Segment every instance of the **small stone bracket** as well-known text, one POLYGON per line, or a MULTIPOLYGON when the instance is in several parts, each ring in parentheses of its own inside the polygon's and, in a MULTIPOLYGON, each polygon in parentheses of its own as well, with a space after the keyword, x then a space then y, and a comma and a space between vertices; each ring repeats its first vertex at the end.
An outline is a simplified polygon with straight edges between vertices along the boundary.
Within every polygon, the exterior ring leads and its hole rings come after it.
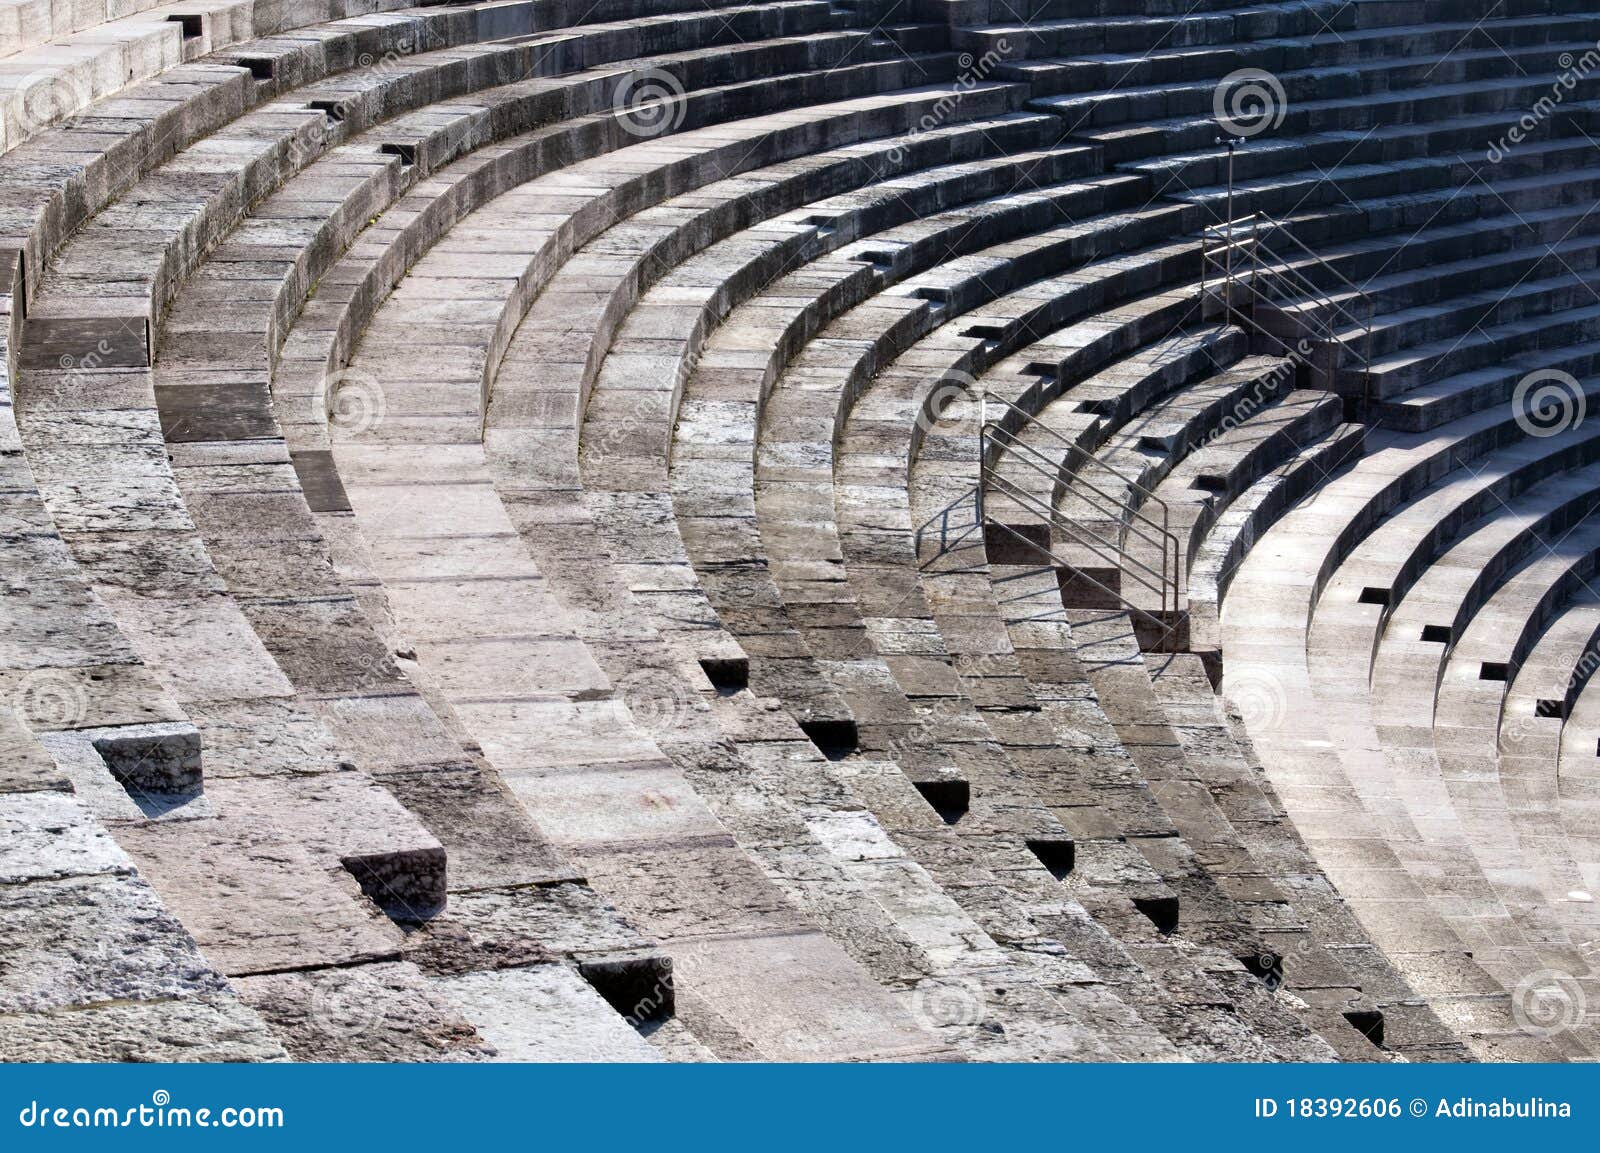
POLYGON ((35 734, 58 765, 101 819, 153 818, 192 803, 203 795, 202 746, 200 734, 189 722, 177 721, 62 730, 35 734))

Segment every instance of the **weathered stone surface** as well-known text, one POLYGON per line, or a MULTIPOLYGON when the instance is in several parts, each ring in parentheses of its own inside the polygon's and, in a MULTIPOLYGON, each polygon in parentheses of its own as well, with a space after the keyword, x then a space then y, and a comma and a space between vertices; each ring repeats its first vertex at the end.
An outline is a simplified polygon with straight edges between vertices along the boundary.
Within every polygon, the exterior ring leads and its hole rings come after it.
POLYGON ((235 1062, 284 1060, 285 1050, 261 1019, 231 995, 208 994, 168 1000, 109 1005, 47 1013, 10 1013, 0 1018, 0 1061, 141 1062, 223 1061, 235 1062))
POLYGON ((495 1060, 551 1062, 570 1061, 652 1062, 662 1057, 574 971, 563 965, 539 965, 436 979, 438 987, 472 1019, 480 1034, 495 1046, 495 1060))
POLYGON ((649 944, 589 887, 572 881, 553 885, 454 893, 446 911, 412 933, 406 943, 408 955, 430 974, 457 974, 475 970, 535 964, 555 955, 583 959, 637 951, 649 944))
POLYGON ((205 954, 220 970, 231 975, 395 957, 401 947, 402 935, 376 907, 365 901, 355 880, 341 869, 334 871, 275 827, 248 820, 215 817, 203 820, 162 822, 118 827, 117 837, 170 908, 176 909, 205 954))
POLYGON ((1463 163, 1495 116, 1548 98, 1555 47, 1600 41, 1594 12, 1490 12, 1463 41, 1447 5, 1284 6, 1139 19, 1039 11, 1024 38, 981 4, 871 29, 880 12, 802 3, 649 14, 626 5, 528 45, 538 15, 527 4, 383 14, 282 36, 346 8, 234 4, 177 24, 90 1, 26 6, 0 37, 0 451, 0 1055, 380 1059, 1119 1059, 1587 1059, 1600 1052, 1592 1018, 1546 1036, 1518 1020, 1513 993, 1531 973, 1588 973, 1584 948, 1600 930, 1595 643, 1600 435, 1581 418, 1600 359, 1590 102, 1575 98, 1485 165, 1463 163), (1273 230, 1220 294, 1197 231, 1229 210, 1295 218, 1295 276, 1257 276, 1287 239, 1273 230), (1237 155, 1215 139, 1224 90, 1248 63, 1283 86, 1267 142, 1237 155), (660 64, 681 88, 668 140, 641 138, 615 88, 660 64), (677 1018, 632 1030, 615 1004, 675 960, 677 1018), (1532 431, 1521 406, 1531 373, 1571 388, 1576 420, 1532 431), (994 51, 1001 62, 951 101, 951 60, 994 51), (268 1018, 283 1047, 220 986, 186 932, 268 1018), (264 32, 218 65, 178 62, 264 32), (1349 1023, 1384 1016, 1381 1049, 1349 1023))
POLYGON ((496 1057, 495 1050, 475 1032, 472 1022, 462 1016, 456 1004, 407 963, 378 963, 345 968, 238 978, 233 983, 241 1001, 259 1013, 294 1061, 470 1061, 496 1057))
POLYGON ((374 777, 438 838, 448 854, 449 884, 454 890, 485 889, 508 885, 546 884, 577 877, 574 871, 549 844, 511 792, 493 772, 477 766, 456 764, 414 770, 377 773, 374 777))
POLYGON ((34 792, 0 796, 0 886, 28 881, 113 874, 126 875, 133 873, 133 864, 108 833, 75 796, 62 792, 34 792))
POLYGON ((40 1012, 123 1001, 146 1001, 226 991, 226 983, 207 963, 182 925, 166 911, 150 886, 135 877, 105 875, 0 885, 0 1012, 40 1012))

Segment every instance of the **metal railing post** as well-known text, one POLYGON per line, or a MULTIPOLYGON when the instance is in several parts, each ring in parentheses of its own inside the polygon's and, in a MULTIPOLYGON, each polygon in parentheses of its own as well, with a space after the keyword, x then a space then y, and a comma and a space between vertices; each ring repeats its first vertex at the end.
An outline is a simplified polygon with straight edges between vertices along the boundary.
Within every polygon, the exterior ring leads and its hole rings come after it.
POLYGON ((986 394, 980 391, 980 432, 978 441, 979 463, 979 476, 974 498, 976 523, 978 528, 982 530, 985 517, 985 499, 984 494, 988 468, 986 446, 987 426, 986 394))

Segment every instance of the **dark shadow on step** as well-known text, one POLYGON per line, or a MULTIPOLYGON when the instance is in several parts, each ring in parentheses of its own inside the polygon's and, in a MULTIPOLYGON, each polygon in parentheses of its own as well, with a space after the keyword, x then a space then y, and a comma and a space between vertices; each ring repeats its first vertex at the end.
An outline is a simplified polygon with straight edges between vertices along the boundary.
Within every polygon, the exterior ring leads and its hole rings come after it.
POLYGON ((1343 1014, 1345 1019, 1374 1045, 1381 1048, 1384 1043, 1384 1015, 1380 1009, 1348 1011, 1343 1014))
POLYGON ((1151 921, 1159 932, 1165 935, 1175 932, 1179 923, 1179 898, 1173 895, 1158 897, 1134 898, 1133 903, 1137 909, 1151 921))
POLYGON ((1264 949, 1256 953, 1246 954, 1238 958, 1247 971, 1260 980, 1271 990, 1276 991, 1282 984, 1284 975, 1283 970, 1283 958, 1275 952, 1264 949))
POLYGON ((748 687, 749 679, 749 663, 747 658, 708 658, 699 660, 700 667, 720 696, 731 696, 748 687))
POLYGON ((934 560, 944 555, 971 538, 979 529, 977 510, 977 489, 974 487, 916 528, 914 536, 920 567, 925 568, 934 560))
POLYGON ((970 787, 967 781, 956 779, 917 782, 915 786, 918 791, 946 824, 954 825, 968 812, 970 803, 970 787))
POLYGON ((855 720, 810 720, 800 722, 800 728, 828 760, 839 761, 857 751, 859 747, 859 733, 855 720))
POLYGON ((670 1019, 675 1014, 675 998, 672 959, 664 954, 655 953, 637 956, 615 957, 579 962, 578 972, 611 1007, 621 1014, 636 1028, 670 1019))
POLYGON ((1069 838, 1037 838, 1026 840, 1026 847, 1032 852, 1057 880, 1064 880, 1075 869, 1075 842, 1069 838))

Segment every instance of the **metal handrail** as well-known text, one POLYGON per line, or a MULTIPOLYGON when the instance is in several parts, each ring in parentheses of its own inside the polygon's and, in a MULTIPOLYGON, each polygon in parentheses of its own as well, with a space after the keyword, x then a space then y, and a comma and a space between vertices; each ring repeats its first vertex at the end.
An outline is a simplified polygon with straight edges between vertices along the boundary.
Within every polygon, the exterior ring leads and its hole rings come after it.
POLYGON ((1372 400, 1372 373, 1371 358, 1375 304, 1367 293, 1297 237, 1285 224, 1258 212, 1201 228, 1201 288, 1205 293, 1207 270, 1219 251, 1227 256, 1225 308, 1230 318, 1238 311, 1233 304, 1233 250, 1249 246, 1252 262, 1250 277, 1252 307, 1257 298, 1266 299, 1302 328, 1321 340, 1349 350, 1358 362, 1363 379, 1361 400, 1364 412, 1372 400), (1366 303, 1365 318, 1336 297, 1337 286, 1324 289, 1309 278, 1303 269, 1308 265, 1319 267, 1347 290, 1347 295, 1366 303), (1280 234, 1304 256, 1286 260, 1267 238, 1280 234), (1307 302, 1315 304, 1315 315, 1308 315, 1309 308, 1296 308, 1284 297, 1296 292, 1307 302), (1266 284, 1262 283, 1259 259, 1263 250, 1274 267, 1267 269, 1266 284), (1270 286, 1285 281, 1289 291, 1273 300, 1270 286), (1358 329, 1360 334, 1342 335, 1340 322, 1350 329, 1358 329), (1248 225, 1248 235, 1240 238, 1239 234, 1248 225))
MULTIPOLYGON (((1263 239, 1250 240, 1253 263, 1251 283, 1254 288, 1260 275, 1259 252, 1264 250, 1277 267, 1266 270, 1268 284, 1275 280, 1288 280, 1317 306, 1342 316, 1353 326, 1360 327, 1367 323, 1348 309, 1328 291, 1315 284, 1296 267, 1285 259, 1263 239)), ((1337 339, 1337 331, 1331 321, 1321 321, 1321 329, 1329 339, 1337 339)), ((1347 284, 1342 275, 1324 262, 1324 267, 1347 284)), ((1307 327, 1316 327, 1316 322, 1301 317, 1307 327)), ((1350 287, 1358 297, 1363 295, 1360 290, 1350 287)))
POLYGON ((1129 601, 1117 590, 1109 587, 1091 575, 1079 569, 1052 549, 1022 534, 1010 526, 998 521, 993 523, 994 527, 1008 534, 1026 547, 1039 553, 1049 560, 1053 568, 1072 568, 1079 579, 1083 580, 1120 602, 1129 614, 1143 618, 1161 630, 1163 645, 1175 634, 1176 628, 1172 623, 1129 601))
POLYGON ((1010 498, 1030 508, 1049 521, 1052 528, 1059 528, 1073 536, 1098 556, 1117 563, 1120 569, 1125 561, 1147 574, 1148 580, 1134 572, 1128 574, 1143 587, 1162 596, 1164 610, 1166 606, 1167 594, 1173 583, 1166 566, 1166 555, 1163 551, 1162 568, 1158 569, 1132 555, 1119 545, 1111 545, 1103 539, 1092 535, 1089 530, 1053 508, 1009 478, 1000 476, 993 476, 989 479, 1010 498))
MULTIPOLYGON (((1322 289, 1297 269, 1285 262, 1282 267, 1271 271, 1272 276, 1290 279, 1303 288, 1305 295, 1311 298, 1311 303, 1343 315, 1352 325, 1361 326, 1364 322, 1344 306, 1332 295, 1322 289)), ((1269 246, 1265 246, 1270 257, 1277 261, 1283 259, 1269 246)), ((1325 322, 1325 326, 1331 333, 1334 329, 1331 322, 1325 322)), ((1356 296, 1366 299, 1365 295, 1358 290, 1354 290, 1356 296)))
MULTIPOLYGON (((1159 526, 1150 518, 1118 497, 1079 477, 1073 492, 1079 495, 1085 489, 1105 501, 1105 506, 1096 506, 1098 511, 1113 514, 1122 522, 1131 517, 1149 526, 1150 533, 1142 532, 1131 525, 1125 525, 1127 530, 1148 543, 1163 546, 1171 542, 1176 549, 1177 539, 1170 531, 1170 521, 1163 504, 1163 521, 1159 526)), ((1022 463, 1040 475, 1056 483, 1060 481, 1059 472, 1049 467, 1055 463, 1038 451, 996 426, 996 430, 1008 438, 1012 450, 1020 453, 1022 463), (1024 459, 1030 455, 1034 460, 1024 459)), ((1015 482, 994 472, 996 478, 1014 486, 1015 482)))
MULTIPOLYGON (((984 388, 983 399, 992 398, 1020 417, 1031 426, 1043 432, 1072 453, 1086 459, 1136 491, 1141 497, 1143 502, 1153 503, 1160 507, 1165 515, 1168 511, 1168 505, 1138 479, 1122 472, 1042 422, 1033 414, 1015 403, 984 388)), ((1014 434, 1006 430, 997 422, 985 420, 984 427, 993 427, 1004 433, 1010 442, 1019 445, 1025 444, 1014 434)))
MULTIPOLYGON (((1090 504, 1096 511, 1115 516, 1123 530, 1114 541, 1107 541, 1002 473, 988 461, 987 444, 990 437, 1013 453, 1013 458, 1056 485, 1061 482, 1060 466, 1039 450, 1017 439, 1013 433, 990 420, 980 426, 980 492, 986 484, 1041 517, 1054 530, 1060 531, 1114 565, 1141 586, 1160 597, 1160 611, 1175 620, 1181 606, 1182 546, 1171 530, 1165 503, 1158 500, 1163 510, 1163 522, 1159 525, 1144 512, 1081 476, 1076 476, 1073 491, 1082 498, 1085 490, 1099 497, 1105 505, 1090 504), (1159 548, 1161 557, 1159 570, 1128 550, 1122 542, 1127 533, 1159 548), (1149 526, 1149 533, 1129 521, 1149 526)), ((983 525, 998 524, 1020 539, 1028 539, 980 510, 983 525)), ((1131 610, 1136 607, 1119 593, 1086 576, 1095 586, 1114 595, 1131 610)), ((1058 436, 1071 451, 1086 455, 1082 448, 1058 436)), ((1075 565, 1040 547, 1057 562, 1076 569, 1075 565)))
MULTIPOLYGON (((1231 222, 1224 222, 1206 227, 1202 230, 1203 240, 1211 234, 1227 228, 1229 237, 1221 241, 1213 251, 1226 247, 1258 246, 1266 249, 1273 259, 1284 265, 1283 272, 1299 275, 1291 263, 1276 251, 1268 238, 1279 233, 1303 253, 1312 262, 1323 268, 1354 294, 1362 296, 1362 291, 1332 265, 1312 250, 1281 222, 1258 212, 1231 222), (1243 223, 1251 224, 1251 233, 1245 240, 1233 240, 1230 235, 1243 223), (1265 222, 1267 227, 1263 230, 1258 227, 1259 222, 1265 222)), ((1302 276, 1301 278, 1314 293, 1324 293, 1328 303, 1337 304, 1327 294, 1302 276)))
POLYGON ((1226 221, 1205 227, 1202 231, 1203 235, 1227 228, 1231 233, 1238 224, 1248 223, 1252 225, 1251 241, 1255 242, 1263 236, 1257 225, 1262 222, 1266 223, 1265 235, 1280 233, 1314 262, 1324 267, 1344 285, 1359 294, 1361 290, 1334 267, 1297 237, 1293 233, 1286 224, 1260 212, 1255 212, 1231 222, 1226 221))

